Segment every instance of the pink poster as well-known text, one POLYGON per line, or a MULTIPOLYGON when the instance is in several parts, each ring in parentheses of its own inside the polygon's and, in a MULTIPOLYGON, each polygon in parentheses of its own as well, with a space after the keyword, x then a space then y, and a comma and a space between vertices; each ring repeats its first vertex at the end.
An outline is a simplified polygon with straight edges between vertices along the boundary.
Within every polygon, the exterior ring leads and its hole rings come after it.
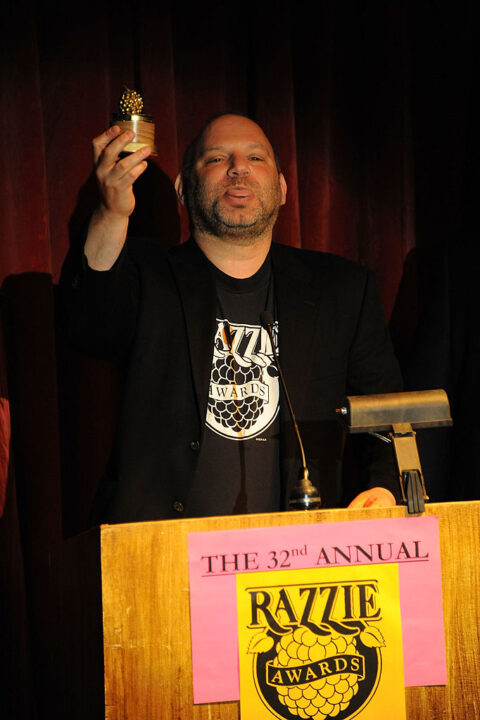
POLYGON ((386 519, 262 528, 194 533, 188 535, 194 703, 206 703, 239 700, 239 686, 236 592, 235 574, 265 571, 391 563, 397 563, 399 570, 405 681, 405 686, 446 685, 446 670, 439 539, 437 517, 412 517, 397 519, 386 519))

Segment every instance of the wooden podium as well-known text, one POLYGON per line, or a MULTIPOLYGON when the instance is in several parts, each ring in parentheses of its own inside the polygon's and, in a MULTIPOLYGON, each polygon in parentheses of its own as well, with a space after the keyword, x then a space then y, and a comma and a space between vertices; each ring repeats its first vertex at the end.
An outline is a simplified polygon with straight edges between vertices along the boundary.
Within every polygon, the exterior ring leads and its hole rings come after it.
MULTIPOLYGON (((405 517, 405 507, 381 510, 332 510, 207 518, 102 526, 69 540, 46 556, 43 570, 48 601, 45 605, 42 634, 44 647, 42 673, 51 691, 51 718, 128 720, 238 720, 239 702, 193 705, 187 548, 187 534, 191 532, 396 517, 405 517)), ((406 688, 407 719, 412 720, 474 720, 480 717, 479 657, 480 597, 480 502, 428 504, 425 513, 439 518, 448 681, 448 686, 406 688)))

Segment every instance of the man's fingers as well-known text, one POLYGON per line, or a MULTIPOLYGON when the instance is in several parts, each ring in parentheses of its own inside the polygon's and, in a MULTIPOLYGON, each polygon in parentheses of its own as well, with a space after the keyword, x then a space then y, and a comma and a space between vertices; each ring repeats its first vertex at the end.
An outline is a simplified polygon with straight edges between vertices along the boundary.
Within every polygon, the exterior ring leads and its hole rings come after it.
POLYGON ((122 158, 122 159, 115 163, 114 167, 109 171, 109 176, 112 182, 120 182, 124 177, 129 175, 136 167, 145 161, 145 160, 151 153, 150 148, 145 147, 122 158))
POLYGON ((132 185, 136 180, 146 169, 148 167, 148 163, 146 161, 142 161, 123 175, 116 184, 116 187, 120 190, 128 187, 132 185))
POLYGON ((117 137, 116 137, 103 149, 100 159, 100 163, 104 159, 107 166, 113 165, 117 160, 120 154, 124 149, 135 137, 135 132, 128 130, 123 132, 117 137))
POLYGON ((93 140, 92 144, 93 148, 93 152, 94 166, 99 167, 102 163, 109 168, 116 162, 120 154, 124 149, 135 137, 135 133, 131 130, 120 132, 119 126, 114 126, 93 140))
POLYGON ((93 139, 92 143, 93 155, 93 161, 96 166, 102 153, 105 149, 120 133, 120 129, 116 124, 108 129, 100 135, 93 139))

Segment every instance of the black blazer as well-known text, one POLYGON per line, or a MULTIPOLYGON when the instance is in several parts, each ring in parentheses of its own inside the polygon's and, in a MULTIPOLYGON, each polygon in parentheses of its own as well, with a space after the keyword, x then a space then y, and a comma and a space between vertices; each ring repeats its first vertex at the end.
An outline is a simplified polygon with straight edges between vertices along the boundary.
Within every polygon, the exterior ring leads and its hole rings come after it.
MULTIPOLYGON (((125 522, 189 516, 189 486, 194 475, 202 439, 207 402, 216 314, 215 284, 210 265, 193 240, 166 251, 158 241, 130 239, 113 269, 106 272, 95 272, 79 259, 73 261, 74 273, 65 273, 64 282, 67 332, 73 343, 86 351, 125 363, 126 379, 115 444, 109 466, 99 488, 92 522, 125 522)), ((343 434, 334 412, 346 395, 400 391, 401 385, 399 371, 390 344, 372 273, 356 264, 333 255, 272 244, 272 263, 282 365, 304 442, 311 479, 320 490, 325 507, 338 505, 341 497, 341 466, 343 434)), ((398 496, 396 476, 389 447, 376 439, 368 444, 363 461, 368 474, 365 486, 384 485, 398 496)), ((285 500, 296 481, 299 465, 297 448, 285 403, 281 403, 282 494, 285 500)))

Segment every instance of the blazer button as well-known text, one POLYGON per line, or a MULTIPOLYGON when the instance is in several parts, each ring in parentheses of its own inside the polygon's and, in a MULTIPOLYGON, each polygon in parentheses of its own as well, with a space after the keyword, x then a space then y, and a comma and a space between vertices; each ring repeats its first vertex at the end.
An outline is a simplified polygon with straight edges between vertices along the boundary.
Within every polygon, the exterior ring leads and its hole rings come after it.
POLYGON ((178 501, 174 501, 172 505, 173 508, 176 512, 181 513, 184 511, 184 506, 182 502, 178 501))
POLYGON ((198 451, 200 448, 200 442, 196 440, 190 442, 190 449, 194 451, 198 451))

